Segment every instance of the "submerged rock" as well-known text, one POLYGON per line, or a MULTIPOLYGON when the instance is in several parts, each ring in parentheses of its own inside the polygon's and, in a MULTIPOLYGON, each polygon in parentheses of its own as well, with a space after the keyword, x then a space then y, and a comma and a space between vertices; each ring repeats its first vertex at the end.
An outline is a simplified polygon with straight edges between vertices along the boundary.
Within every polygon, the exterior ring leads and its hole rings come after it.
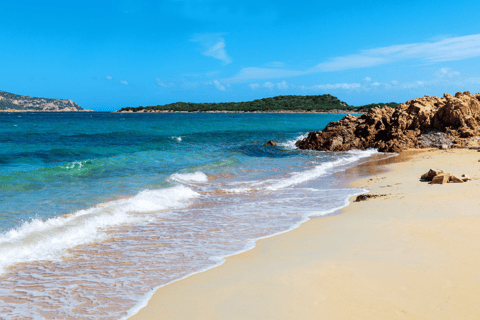
POLYGON ((478 139, 472 137, 480 136, 480 94, 471 95, 469 91, 463 92, 458 92, 453 96, 446 93, 442 98, 426 96, 408 101, 394 109, 387 106, 374 108, 367 113, 359 117, 348 115, 339 121, 329 123, 324 130, 309 133, 306 139, 296 141, 296 146, 301 149, 332 151, 345 151, 353 149, 360 149, 375 148, 383 152, 397 152, 409 148, 442 147, 462 147, 473 146, 473 142, 478 144, 478 139))

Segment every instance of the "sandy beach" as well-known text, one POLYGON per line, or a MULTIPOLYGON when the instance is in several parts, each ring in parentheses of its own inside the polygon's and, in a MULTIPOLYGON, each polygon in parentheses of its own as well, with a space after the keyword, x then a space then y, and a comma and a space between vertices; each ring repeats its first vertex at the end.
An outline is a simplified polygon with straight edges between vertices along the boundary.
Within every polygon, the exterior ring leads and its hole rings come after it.
POLYGON ((225 264, 160 288, 145 307, 129 319, 480 319, 480 216, 480 153, 475 150, 453 149, 447 150, 406 151, 397 157, 352 168, 337 177, 349 181, 351 187, 368 189, 370 194, 386 194, 386 196, 353 203, 354 197, 350 199, 350 205, 334 215, 310 219, 295 230, 258 241, 254 249, 227 258, 225 264), (418 179, 431 168, 439 168, 458 175, 467 174, 473 180, 462 184, 431 185, 418 179))

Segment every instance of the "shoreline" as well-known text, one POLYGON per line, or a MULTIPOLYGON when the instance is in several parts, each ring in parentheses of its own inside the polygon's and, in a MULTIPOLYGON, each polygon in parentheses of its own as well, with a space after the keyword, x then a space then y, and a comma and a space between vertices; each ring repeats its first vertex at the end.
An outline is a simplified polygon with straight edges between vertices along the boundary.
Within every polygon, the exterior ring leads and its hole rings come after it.
POLYGON ((129 114, 136 113, 349 113, 362 114, 366 112, 364 111, 340 110, 333 109, 335 110, 318 111, 298 110, 289 110, 267 111, 230 111, 226 110, 220 111, 183 111, 161 110, 156 110, 152 111, 144 109, 139 111, 115 111, 111 113, 125 113, 129 114))
MULTIPOLYGON (((478 180, 473 180, 465 184, 452 184, 433 186, 418 182, 417 171, 424 173, 424 167, 411 169, 413 163, 436 167, 429 158, 433 155, 442 159, 446 171, 460 157, 472 163, 479 157, 477 151, 458 149, 449 151, 425 150, 403 153, 399 156, 380 161, 374 164, 362 164, 347 170, 337 177, 354 180, 348 184, 355 188, 365 187, 375 194, 386 191, 391 191, 387 197, 354 203, 351 196, 349 206, 342 209, 340 214, 331 215, 305 221, 298 228, 257 241, 254 248, 239 254, 227 257, 222 265, 193 275, 165 286, 156 291, 146 306, 128 319, 168 318, 203 318, 207 319, 238 318, 287 318, 291 312, 304 318, 315 318, 321 315, 352 312, 348 318, 357 317, 355 312, 361 309, 360 318, 397 318, 397 307, 383 308, 378 315, 365 309, 365 305, 382 298, 369 294, 370 300, 351 308, 345 308, 342 303, 321 304, 329 299, 328 290, 336 297, 339 293, 338 285, 346 286, 354 292, 359 292, 359 284, 354 281, 345 281, 345 271, 353 272, 354 277, 349 280, 359 280, 369 268, 356 270, 355 264, 344 266, 348 258, 354 262, 361 250, 351 236, 346 235, 344 239, 337 239, 339 234, 344 234, 346 225, 364 238, 372 240, 372 234, 378 233, 388 240, 389 235, 377 227, 379 222, 388 224, 381 206, 391 208, 396 219, 403 216, 397 212, 406 197, 433 196, 428 193, 435 189, 451 196, 451 190, 479 190, 478 180), (317 272, 322 281, 316 286, 305 280, 317 272), (337 277, 324 277, 329 265, 341 265, 331 270, 337 277), (408 181, 414 186, 407 186, 402 182, 386 184, 391 180, 408 181), (365 231, 351 224, 356 220, 364 225, 365 231), (339 247, 335 239, 343 243, 345 247, 339 247), (257 304, 258 299, 268 303, 257 304), (297 301, 299 305, 292 304, 292 300, 297 301), (318 290, 326 292, 319 295, 318 290), (361 212, 364 216, 359 221, 361 212), (331 285, 325 287, 324 282, 331 285)), ((358 261, 358 265, 375 267, 378 273, 388 273, 389 268, 376 265, 382 258, 378 250, 381 245, 369 241, 363 250, 370 253, 358 261)), ((372 286, 371 281, 386 291, 392 287, 383 282, 371 279, 362 285, 372 286)), ((465 173, 476 179, 479 171, 471 167, 468 172, 451 172, 457 174, 465 173)), ((362 300, 363 295, 354 294, 349 303, 362 300)), ((397 261, 390 267, 403 268, 405 261, 397 261)), ((400 241, 389 240, 398 246, 400 241)), ((430 219, 441 219, 433 214, 430 219)), ((391 256, 392 260, 399 260, 397 256, 391 256)), ((419 264, 414 258, 410 263, 419 264)), ((398 316, 405 316, 402 311, 398 316)), ((360 237, 356 240, 366 241, 360 237)), ((440 203, 440 209, 445 206, 440 203)), ((334 319, 338 317, 325 317, 334 319)))
POLYGON ((46 110, 24 110, 14 109, 10 109, 8 110, 0 110, 0 113, 79 113, 92 112, 96 112, 96 111, 88 109, 71 111, 72 110, 50 110, 52 111, 46 110))

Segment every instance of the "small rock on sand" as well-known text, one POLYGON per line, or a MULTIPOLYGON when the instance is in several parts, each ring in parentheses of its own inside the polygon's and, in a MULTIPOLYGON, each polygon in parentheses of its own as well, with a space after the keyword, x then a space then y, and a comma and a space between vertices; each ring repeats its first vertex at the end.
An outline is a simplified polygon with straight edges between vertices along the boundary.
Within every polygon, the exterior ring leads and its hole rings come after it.
POLYGON ((450 178, 450 174, 448 173, 442 173, 442 174, 435 176, 432 180, 431 184, 443 184, 448 183, 450 178))
POLYGON ((451 175, 450 178, 449 182, 454 183, 463 183, 464 181, 460 178, 454 175, 451 175))
POLYGON ((363 194, 358 196, 354 202, 366 201, 367 200, 371 198, 374 198, 387 196, 387 194, 381 194, 377 195, 373 194, 363 194))

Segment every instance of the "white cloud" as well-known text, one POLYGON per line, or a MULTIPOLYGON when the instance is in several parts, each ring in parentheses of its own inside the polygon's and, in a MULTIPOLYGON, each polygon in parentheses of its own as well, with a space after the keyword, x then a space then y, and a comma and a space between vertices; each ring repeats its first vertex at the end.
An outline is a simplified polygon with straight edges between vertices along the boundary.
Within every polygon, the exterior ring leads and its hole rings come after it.
POLYGON ((400 61, 410 59, 418 59, 427 62, 440 62, 461 60, 480 56, 480 33, 475 35, 447 38, 442 39, 438 41, 389 46, 365 50, 362 50, 357 54, 335 57, 319 64, 315 67, 320 71, 333 71, 356 68, 360 68, 380 65, 395 61, 400 61))
POLYGON ((106 76, 105 79, 110 80, 114 79, 110 76, 106 76))
POLYGON ((379 86, 382 84, 378 82, 375 82, 370 85, 372 86, 379 86))
POLYGON ((175 84, 172 82, 166 79, 162 79, 157 77, 156 80, 157 84, 162 87, 166 88, 173 87, 175 84))
POLYGON ((120 82, 121 84, 128 85, 128 82, 125 80, 121 80, 120 82))
POLYGON ((288 89, 290 86, 285 80, 283 81, 276 84, 276 85, 278 89, 288 89))
POLYGON ((214 81, 207 82, 206 84, 208 85, 212 85, 217 89, 221 91, 226 91, 226 87, 219 82, 218 80, 214 80, 214 81))
POLYGON ((289 88, 293 88, 296 86, 288 83, 284 80, 284 81, 276 83, 268 82, 266 82, 262 84, 257 83, 253 83, 249 84, 249 87, 253 90, 255 90, 261 87, 266 88, 271 90, 275 88, 279 89, 280 90, 284 90, 289 88))
POLYGON ((390 61, 388 58, 382 57, 369 56, 357 54, 345 56, 332 58, 327 61, 316 65, 314 69, 317 69, 317 71, 324 72, 336 71, 340 70, 358 68, 362 68, 374 66, 386 63, 390 61))
POLYGON ((369 82, 373 81, 372 80, 370 77, 366 77, 365 76, 364 81, 369 82))
POLYGON ((265 82, 263 85, 263 87, 270 89, 272 89, 276 86, 271 82, 265 82))
POLYGON ((228 56, 228 55, 225 49, 225 42, 222 36, 222 33, 207 33, 203 34, 196 34, 189 40, 193 42, 197 42, 201 45, 202 54, 208 57, 211 57, 222 61, 225 65, 232 62, 232 58, 228 56))
MULTIPOLYGON (((433 63, 466 59, 476 57, 480 57, 480 34, 466 36, 445 38, 431 42, 427 42, 388 46, 365 50, 361 50, 354 54, 330 58, 310 68, 302 70, 292 70, 284 69, 281 63, 270 63, 266 65, 273 68, 248 67, 243 68, 234 76, 223 81, 231 83, 239 83, 249 81, 278 79, 317 73, 322 72, 330 72, 349 69, 372 67, 400 61, 411 60, 418 60, 429 63, 433 63)), ((450 77, 460 75, 454 71, 445 73, 442 75, 450 77)), ((370 77, 366 77, 364 81, 371 81, 370 77)))
POLYGON ((221 91, 225 91, 226 90, 225 86, 222 85, 218 80, 214 80, 213 83, 216 88, 221 91))
POLYGON ((345 90, 353 90, 362 88, 362 85, 358 83, 337 83, 335 84, 324 84, 309 86, 300 86, 300 88, 308 90, 319 90, 317 89, 324 90, 342 89, 345 90))
POLYGON ((460 72, 453 70, 449 68, 442 67, 441 69, 436 72, 435 73, 436 76, 441 78, 446 77, 455 77, 460 75, 460 72))

